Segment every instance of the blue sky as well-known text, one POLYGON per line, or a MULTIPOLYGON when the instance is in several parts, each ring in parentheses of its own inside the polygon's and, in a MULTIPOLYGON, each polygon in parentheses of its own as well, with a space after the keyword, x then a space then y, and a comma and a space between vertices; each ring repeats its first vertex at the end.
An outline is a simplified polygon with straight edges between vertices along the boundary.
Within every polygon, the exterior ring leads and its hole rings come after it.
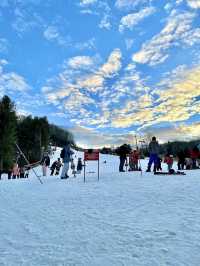
POLYGON ((0 96, 7 94, 16 102, 18 113, 23 114, 30 114, 40 116, 47 116, 50 122, 70 129, 73 133, 78 144, 84 146, 93 146, 116 145, 126 142, 132 143, 134 134, 147 139, 152 135, 156 135, 161 142, 177 139, 190 139, 200 137, 200 0, 80 0, 0 0, 0 96))

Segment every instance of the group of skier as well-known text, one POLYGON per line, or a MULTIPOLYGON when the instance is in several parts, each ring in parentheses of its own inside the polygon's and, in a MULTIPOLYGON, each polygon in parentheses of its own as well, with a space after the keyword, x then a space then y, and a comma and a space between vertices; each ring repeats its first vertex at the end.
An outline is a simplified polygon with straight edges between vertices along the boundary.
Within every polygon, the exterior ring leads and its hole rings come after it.
MULTIPOLYGON (((65 179, 69 178, 68 172, 71 165, 72 175, 76 178, 76 174, 80 174, 84 166, 81 158, 78 158, 77 165, 75 165, 75 161, 73 158, 74 153, 70 146, 70 142, 67 142, 63 149, 61 150, 60 157, 52 163, 50 167, 50 158, 48 152, 45 152, 40 162, 42 169, 43 176, 47 176, 47 169, 50 168, 51 172, 51 176, 56 175, 60 175, 60 170, 62 166, 61 179, 65 179)), ((147 168, 146 172, 151 172, 153 164, 153 172, 157 172, 162 171, 162 162, 167 163, 167 168, 169 173, 174 173, 173 167, 174 163, 174 156, 169 152, 166 153, 162 159, 159 155, 160 153, 160 147, 156 137, 152 137, 152 139, 149 144, 148 151, 149 149, 149 159, 147 168)), ((125 172, 124 166, 126 166, 126 171, 141 171, 140 157, 141 157, 139 149, 130 150, 127 145, 123 145, 118 148, 117 153, 120 159, 119 172, 125 172)), ((196 145, 192 150, 187 149, 180 151, 176 154, 178 170, 187 170, 200 168, 200 151, 196 145)), ((27 178, 29 173, 30 167, 20 166, 15 162, 12 169, 8 173, 8 179, 27 178)))
MULTIPOLYGON (((157 142, 155 135, 150 142, 148 147, 149 155, 149 160, 146 172, 151 172, 152 168, 152 164, 153 166, 153 172, 157 172, 162 171, 162 162, 163 162, 168 165, 167 166, 168 173, 174 173, 173 167, 175 158, 173 154, 169 151, 168 150, 162 159, 160 155, 160 147, 158 141, 157 142)), ((186 149, 183 151, 179 151, 176 156, 177 160, 177 162, 178 170, 182 170, 187 169, 187 170, 196 169, 200 168, 200 151, 196 145, 193 149, 189 150, 190 149, 186 149)), ((130 152, 125 145, 122 145, 118 150, 118 154, 120 158, 119 171, 120 172, 125 172, 124 167, 125 166, 129 166, 129 171, 141 171, 140 158, 140 153, 138 149, 134 150, 130 152)))
POLYGON ((26 178, 28 178, 29 174, 29 172, 30 168, 28 167, 23 166, 19 166, 19 165, 16 161, 13 165, 13 167, 9 170, 7 171, 8 177, 8 179, 26 178))
MULTIPOLYGON (((51 176, 55 174, 55 175, 59 175, 62 166, 61 179, 65 179, 69 178, 68 172, 71 164, 72 175, 76 178, 76 174, 80 174, 83 166, 81 158, 78 158, 78 162, 76 167, 73 157, 74 153, 71 148, 70 146, 70 142, 67 142, 63 149, 61 150, 60 157, 52 163, 51 167, 50 168, 51 172, 51 176), (62 159, 62 163, 61 161, 62 159)), ((44 154, 43 159, 42 157, 41 163, 43 171, 43 176, 46 176, 47 170, 46 172, 47 169, 50 165, 50 159, 48 154, 44 154)))

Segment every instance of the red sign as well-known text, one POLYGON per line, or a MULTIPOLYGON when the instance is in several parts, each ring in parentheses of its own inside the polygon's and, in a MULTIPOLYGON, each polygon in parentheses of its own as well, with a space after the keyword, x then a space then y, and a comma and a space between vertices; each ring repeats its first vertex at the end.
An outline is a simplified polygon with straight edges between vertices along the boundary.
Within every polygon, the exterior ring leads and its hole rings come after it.
POLYGON ((84 160, 87 161, 98 161, 99 159, 99 150, 95 150, 91 149, 92 150, 85 150, 84 153, 84 160))

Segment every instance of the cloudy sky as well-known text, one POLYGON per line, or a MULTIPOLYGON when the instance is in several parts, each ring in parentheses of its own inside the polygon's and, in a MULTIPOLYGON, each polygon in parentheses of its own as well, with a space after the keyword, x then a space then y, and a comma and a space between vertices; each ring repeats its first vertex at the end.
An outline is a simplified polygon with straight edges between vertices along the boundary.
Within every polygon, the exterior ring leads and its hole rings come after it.
POLYGON ((0 0, 0 96, 7 94, 15 101, 19 113, 43 116, 47 116, 50 122, 69 128, 74 133, 76 142, 83 146, 92 146, 115 145, 125 142, 132 142, 135 134, 139 136, 154 134, 162 141, 177 139, 187 139, 200 137, 200 0, 44 0, 0 0))

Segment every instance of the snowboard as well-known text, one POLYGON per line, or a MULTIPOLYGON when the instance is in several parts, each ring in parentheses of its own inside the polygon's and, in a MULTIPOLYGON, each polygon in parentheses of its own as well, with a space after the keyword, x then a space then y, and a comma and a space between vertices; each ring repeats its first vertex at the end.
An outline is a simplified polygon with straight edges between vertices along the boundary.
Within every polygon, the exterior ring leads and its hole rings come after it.
POLYGON ((167 172, 154 172, 154 175, 187 175, 185 174, 187 173, 178 171, 173 173, 167 172))

